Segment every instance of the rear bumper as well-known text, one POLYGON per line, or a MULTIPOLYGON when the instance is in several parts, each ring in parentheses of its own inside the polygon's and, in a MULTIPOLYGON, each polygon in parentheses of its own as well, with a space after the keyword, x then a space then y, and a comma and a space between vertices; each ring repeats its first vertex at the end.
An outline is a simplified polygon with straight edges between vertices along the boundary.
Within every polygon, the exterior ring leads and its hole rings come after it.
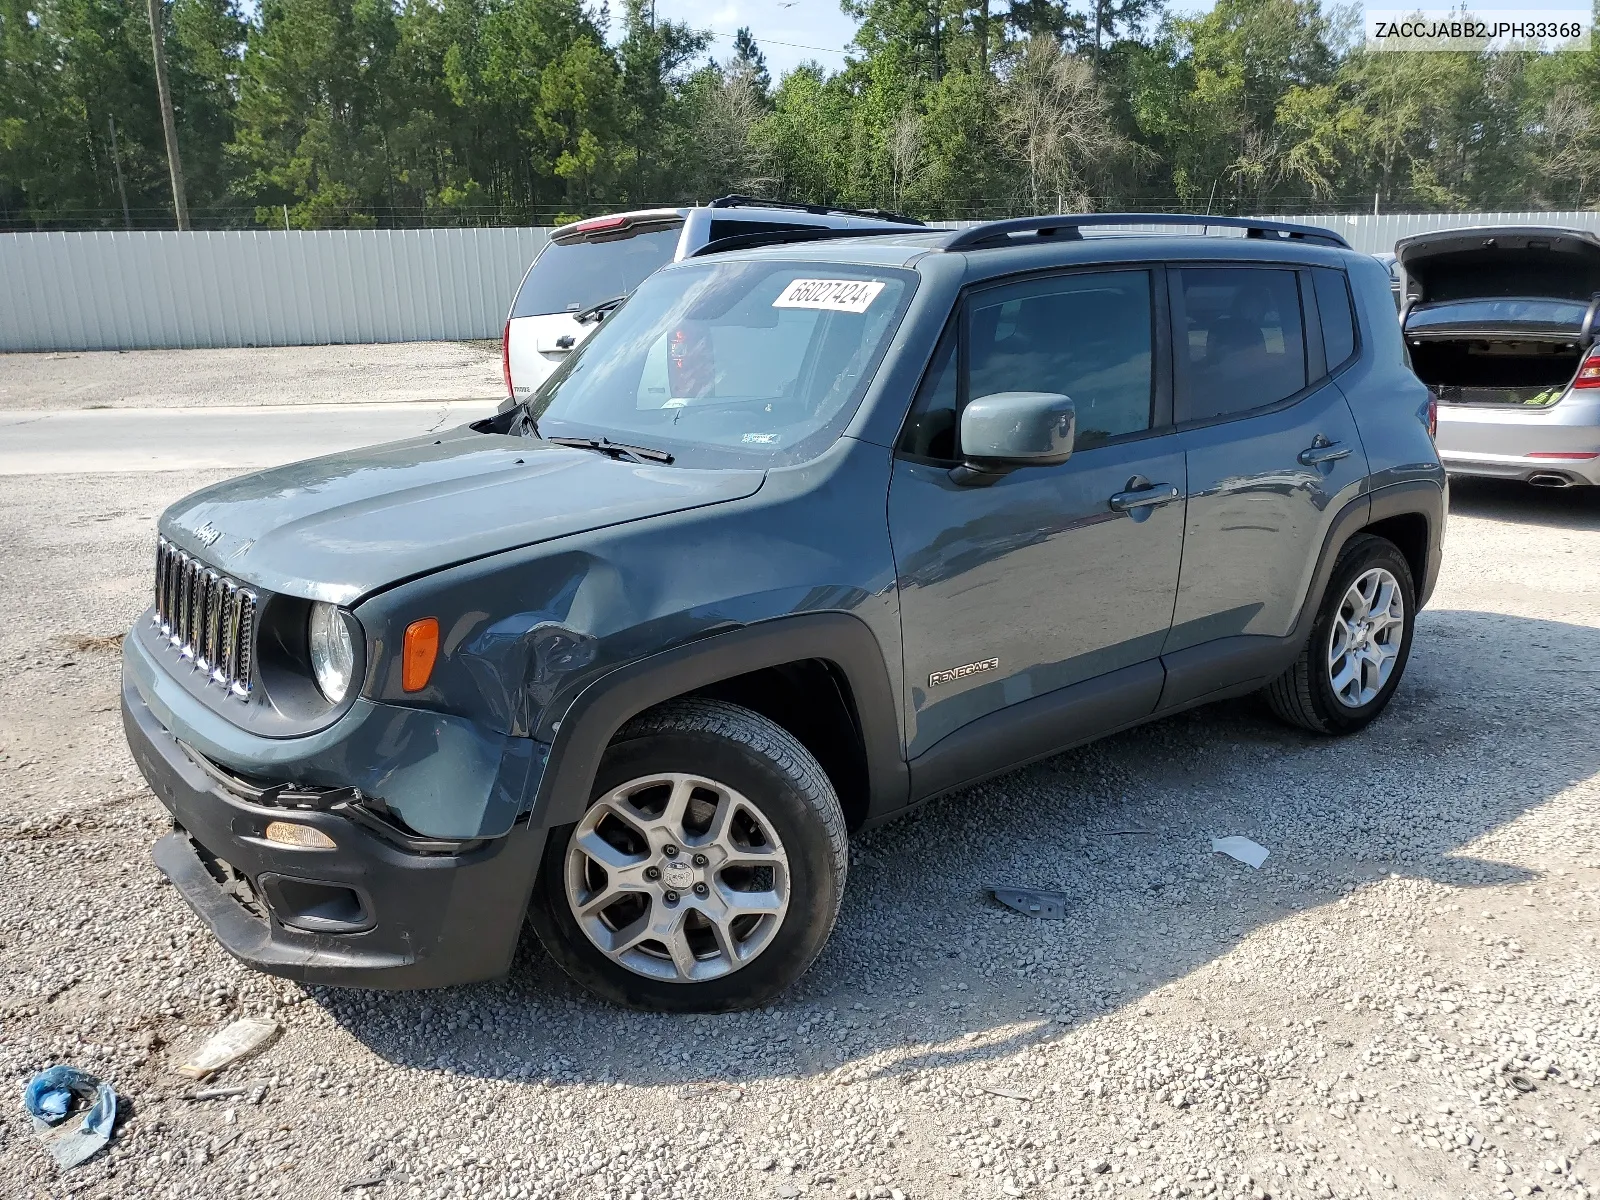
POLYGON ((254 969, 311 983, 378 988, 427 988, 478 981, 503 975, 511 963, 543 847, 544 831, 521 822, 507 836, 435 852, 417 853, 335 811, 320 812, 252 803, 198 763, 158 721, 126 674, 122 690, 123 721, 131 751, 148 783, 173 816, 176 829, 153 847, 156 864, 229 952, 254 969), (332 839, 335 849, 300 849, 265 840, 265 825, 276 820, 311 827, 332 839))
POLYGON ((1510 405, 1439 405, 1437 444, 1440 460, 1450 474, 1527 481, 1539 476, 1553 476, 1571 484, 1600 485, 1600 390, 1572 391, 1552 407, 1524 408, 1510 405))
POLYGON ((1450 475, 1513 480, 1526 482, 1547 477, 1562 481, 1560 485, 1600 485, 1600 452, 1591 452, 1595 457, 1581 458, 1490 454, 1483 452, 1452 452, 1440 446, 1440 460, 1450 475))

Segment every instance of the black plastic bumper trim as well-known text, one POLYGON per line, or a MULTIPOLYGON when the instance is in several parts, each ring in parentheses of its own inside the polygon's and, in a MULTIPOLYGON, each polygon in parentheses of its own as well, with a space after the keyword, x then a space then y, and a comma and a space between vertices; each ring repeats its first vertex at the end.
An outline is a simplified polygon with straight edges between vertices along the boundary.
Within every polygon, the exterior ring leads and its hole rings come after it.
POLYGON ((153 847, 154 861, 228 952, 255 969, 311 983, 389 989, 440 987, 499 977, 510 968, 542 853, 545 831, 523 822, 507 835, 458 854, 413 854, 337 813, 255 805, 227 791, 189 757, 156 719, 126 676, 122 696, 124 725, 135 762, 179 828, 153 847), (227 862, 272 904, 272 876, 356 892, 371 928, 347 932, 291 928, 272 914, 264 918, 249 911, 213 877, 202 854, 227 862), (333 838, 336 849, 310 851, 278 846, 259 836, 269 821, 286 819, 310 826, 333 838))

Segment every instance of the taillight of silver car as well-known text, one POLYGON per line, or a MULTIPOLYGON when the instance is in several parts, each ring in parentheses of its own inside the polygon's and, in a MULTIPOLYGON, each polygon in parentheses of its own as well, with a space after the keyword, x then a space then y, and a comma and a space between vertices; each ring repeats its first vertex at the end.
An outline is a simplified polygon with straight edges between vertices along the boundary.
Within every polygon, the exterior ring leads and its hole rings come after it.
POLYGON ((1572 385, 1573 389, 1593 389, 1600 388, 1600 344, 1591 349, 1578 371, 1572 385))
POLYGON ((503 376, 507 397, 514 399, 514 392, 512 384, 510 365, 509 343, 511 323, 509 318, 504 326, 502 340, 502 366, 503 376))

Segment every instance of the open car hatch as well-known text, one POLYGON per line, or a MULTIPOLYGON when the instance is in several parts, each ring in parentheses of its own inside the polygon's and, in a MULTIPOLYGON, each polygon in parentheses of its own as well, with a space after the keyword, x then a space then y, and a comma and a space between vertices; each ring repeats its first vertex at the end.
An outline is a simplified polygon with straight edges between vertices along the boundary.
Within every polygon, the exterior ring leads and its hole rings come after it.
POLYGON ((1537 227, 1509 227, 1442 231, 1405 238, 1395 247, 1403 292, 1402 323, 1415 370, 1442 403, 1548 407, 1562 400, 1594 339, 1600 311, 1600 236, 1584 231, 1537 227))
POLYGON ((1537 227, 1506 227, 1429 232, 1400 240, 1396 247, 1406 302, 1414 307, 1452 302, 1512 298, 1536 298, 1588 302, 1600 291, 1600 235, 1586 231, 1537 227))

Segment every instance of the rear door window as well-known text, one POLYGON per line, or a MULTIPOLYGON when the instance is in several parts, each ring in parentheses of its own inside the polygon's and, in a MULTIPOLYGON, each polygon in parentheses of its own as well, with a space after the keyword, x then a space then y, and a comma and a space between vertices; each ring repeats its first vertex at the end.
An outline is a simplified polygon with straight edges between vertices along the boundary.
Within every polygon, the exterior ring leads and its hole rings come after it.
POLYGON ((1180 422, 1223 418, 1276 404, 1302 390, 1307 384, 1306 343, 1296 270, 1248 267, 1184 268, 1174 272, 1175 356, 1178 368, 1177 418, 1180 422))
POLYGON ((512 318, 582 311, 606 300, 631 293, 644 279, 672 259, 681 233, 680 223, 667 226, 649 226, 627 236, 572 242, 550 242, 539 255, 524 280, 513 305, 512 318))

